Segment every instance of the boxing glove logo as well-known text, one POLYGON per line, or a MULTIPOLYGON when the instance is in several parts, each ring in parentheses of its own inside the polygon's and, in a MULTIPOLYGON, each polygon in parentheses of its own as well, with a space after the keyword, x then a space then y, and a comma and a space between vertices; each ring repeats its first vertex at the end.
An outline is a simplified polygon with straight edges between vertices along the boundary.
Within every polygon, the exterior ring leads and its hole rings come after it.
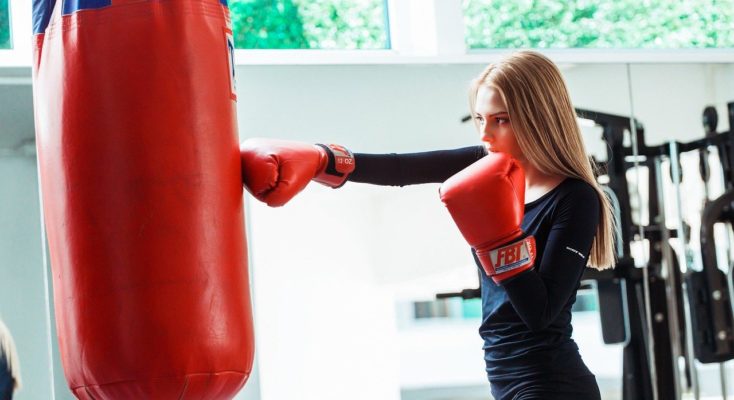
POLYGON ((533 236, 529 236, 521 240, 490 251, 489 254, 493 269, 498 274, 525 267, 533 263, 535 259, 535 241, 533 236))

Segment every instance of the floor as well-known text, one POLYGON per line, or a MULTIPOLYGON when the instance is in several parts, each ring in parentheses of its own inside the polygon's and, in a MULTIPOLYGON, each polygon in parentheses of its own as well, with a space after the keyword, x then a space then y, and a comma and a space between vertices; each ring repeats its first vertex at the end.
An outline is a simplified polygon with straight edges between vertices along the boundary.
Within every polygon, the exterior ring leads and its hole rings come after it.
MULTIPOLYGON (((478 386, 468 387, 458 387, 428 388, 405 390, 401 390, 401 400, 492 400, 488 386, 478 386)), ((598 380, 603 400, 622 400, 621 393, 620 380, 598 380)))

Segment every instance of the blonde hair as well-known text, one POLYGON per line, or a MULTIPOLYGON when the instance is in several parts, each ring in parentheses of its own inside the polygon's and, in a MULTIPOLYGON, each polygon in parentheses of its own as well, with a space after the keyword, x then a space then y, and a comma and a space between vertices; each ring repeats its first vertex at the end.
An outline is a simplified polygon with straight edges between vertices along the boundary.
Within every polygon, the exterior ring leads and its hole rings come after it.
POLYGON ((592 164, 586 152, 575 111, 562 75, 555 64, 540 53, 529 51, 520 51, 506 57, 497 63, 490 64, 472 83, 469 94, 471 113, 474 114, 477 91, 482 86, 491 87, 498 91, 506 106, 519 148, 528 161, 542 173, 577 178, 590 184, 597 192, 600 204, 600 218, 587 265, 600 270, 615 265, 613 211, 609 200, 596 180, 592 164))

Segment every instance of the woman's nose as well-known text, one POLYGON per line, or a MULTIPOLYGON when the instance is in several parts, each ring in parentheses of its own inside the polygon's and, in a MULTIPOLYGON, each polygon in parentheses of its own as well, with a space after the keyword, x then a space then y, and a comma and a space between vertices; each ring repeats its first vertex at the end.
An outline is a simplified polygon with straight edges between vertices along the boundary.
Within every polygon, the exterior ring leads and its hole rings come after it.
POLYGON ((490 142, 494 140, 494 136, 489 128, 485 127, 481 130, 480 138, 482 142, 490 142))

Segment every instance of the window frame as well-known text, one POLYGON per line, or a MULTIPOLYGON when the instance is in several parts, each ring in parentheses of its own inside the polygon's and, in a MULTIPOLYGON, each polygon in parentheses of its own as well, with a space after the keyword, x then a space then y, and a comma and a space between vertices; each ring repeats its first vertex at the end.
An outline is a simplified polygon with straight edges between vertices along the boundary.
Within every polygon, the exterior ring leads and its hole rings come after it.
MULTIPOLYGON (((483 64, 495 61, 514 49, 467 49, 465 44, 462 0, 387 0, 389 40, 392 48, 383 50, 235 50, 235 65, 345 65, 400 64, 483 64)), ((629 50, 592 49, 536 49, 559 63, 589 64, 600 63, 734 63, 734 49, 691 49, 659 50, 651 49, 629 50)), ((32 2, 27 0, 9 0, 11 27, 12 49, 0 50, 0 67, 30 67, 32 62, 32 2)))
POLYGON ((31 43, 32 35, 32 2, 27 0, 9 0, 8 4, 10 12, 10 27, 11 49, 0 49, 0 67, 13 67, 30 66, 32 61, 32 47, 31 43))

